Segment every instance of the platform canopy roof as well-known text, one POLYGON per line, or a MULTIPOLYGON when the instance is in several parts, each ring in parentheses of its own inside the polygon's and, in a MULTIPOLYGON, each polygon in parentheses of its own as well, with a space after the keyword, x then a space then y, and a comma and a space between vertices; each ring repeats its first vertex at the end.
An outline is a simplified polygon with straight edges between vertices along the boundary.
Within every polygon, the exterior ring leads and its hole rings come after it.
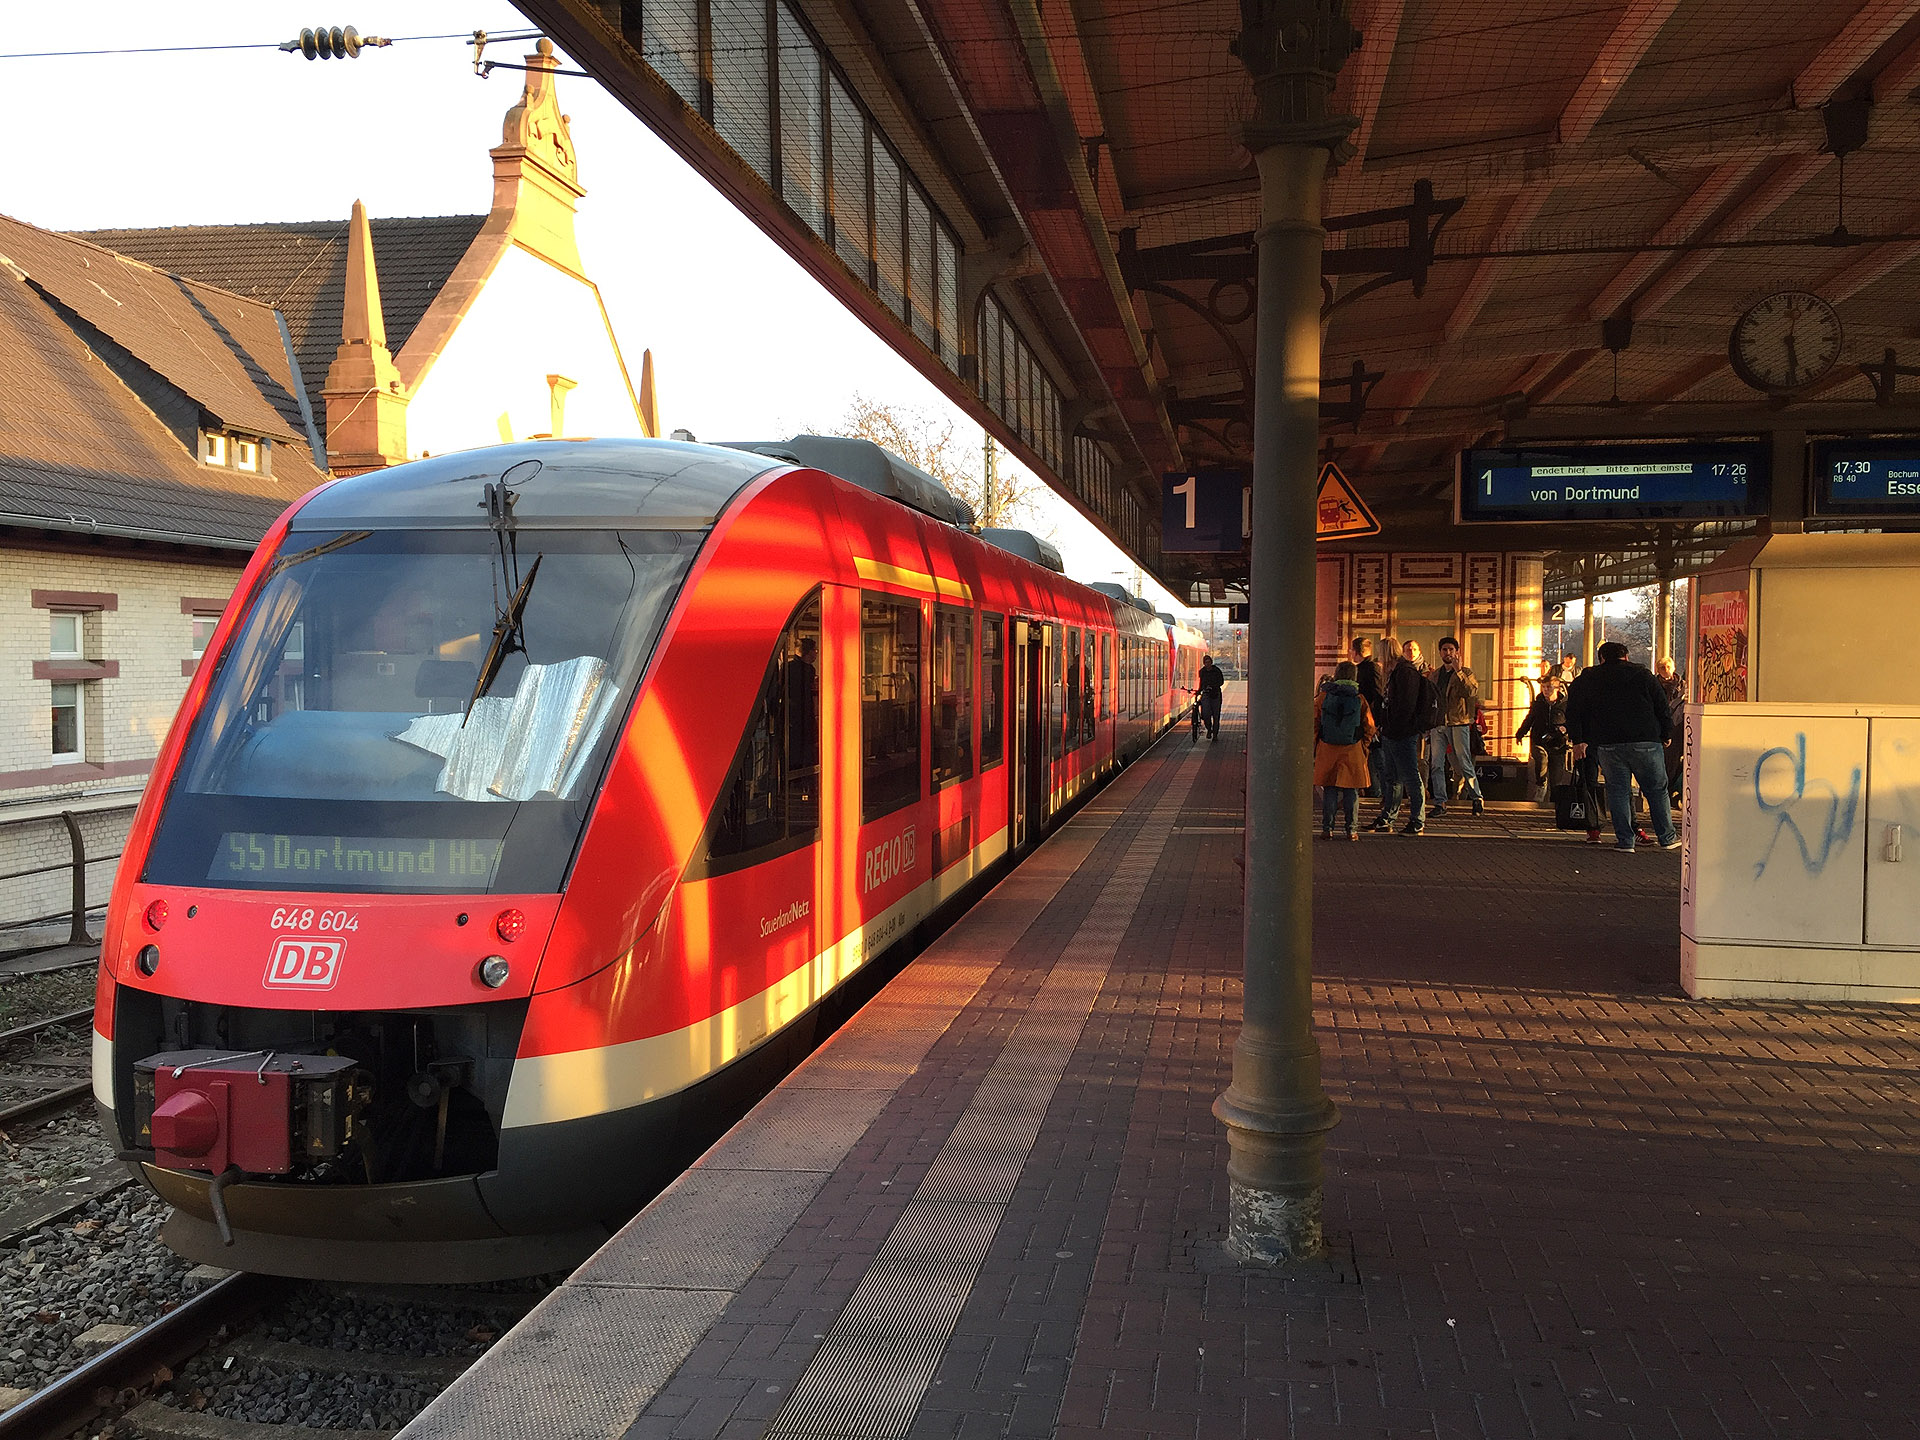
MULTIPOLYGON (((1462 446, 1539 426, 1558 434, 1750 432, 1763 404, 1728 368, 1728 332, 1746 306, 1780 288, 1811 289, 1836 305, 1846 330, 1842 363, 1803 402, 1814 428, 1892 428, 1904 405, 1875 414, 1865 363, 1920 363, 1920 105, 1920 0, 1353 0, 1349 13, 1365 40, 1341 73, 1337 98, 1357 125, 1330 188, 1323 442, 1387 525, 1387 544, 1463 547, 1450 525, 1453 457, 1462 446)), ((1153 570, 1174 582, 1222 570, 1159 550, 1161 473, 1249 456, 1255 165, 1241 137, 1253 92, 1232 50, 1242 7, 1226 0, 518 0, 519 6, 929 377, 1153 570)), ((1504 532, 1469 542, 1494 548, 1630 548, 1645 532, 1504 532)))

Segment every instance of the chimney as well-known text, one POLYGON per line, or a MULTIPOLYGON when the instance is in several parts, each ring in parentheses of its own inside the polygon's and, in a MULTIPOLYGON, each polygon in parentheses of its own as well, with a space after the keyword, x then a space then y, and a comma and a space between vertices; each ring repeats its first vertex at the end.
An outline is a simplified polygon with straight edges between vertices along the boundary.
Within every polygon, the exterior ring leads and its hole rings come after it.
POLYGON ((370 226, 363 204, 356 200, 351 218, 340 344, 323 386, 329 467, 335 475, 353 475, 403 462, 407 459, 405 420, 407 396, 386 343, 370 226))
POLYGON ((582 194, 567 116, 558 109, 554 72, 558 67, 550 40, 540 39, 534 54, 526 55, 527 69, 523 96, 505 115, 502 144, 490 151, 494 168, 494 195, 486 230, 504 230, 527 248, 579 276, 583 273, 575 236, 575 205, 582 194))

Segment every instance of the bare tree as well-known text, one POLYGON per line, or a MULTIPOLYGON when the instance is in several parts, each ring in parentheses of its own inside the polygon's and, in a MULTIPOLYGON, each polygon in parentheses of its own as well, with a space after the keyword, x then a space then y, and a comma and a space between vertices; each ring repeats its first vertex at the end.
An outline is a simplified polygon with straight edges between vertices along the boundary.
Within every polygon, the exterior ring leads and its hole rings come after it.
POLYGON ((981 527, 1014 526, 1051 534, 1038 505, 1044 487, 1024 470, 1012 465, 1005 451, 983 433, 980 444, 965 439, 952 420, 942 420, 913 409, 883 404, 856 393, 835 433, 872 441, 925 471, 972 508, 981 527))

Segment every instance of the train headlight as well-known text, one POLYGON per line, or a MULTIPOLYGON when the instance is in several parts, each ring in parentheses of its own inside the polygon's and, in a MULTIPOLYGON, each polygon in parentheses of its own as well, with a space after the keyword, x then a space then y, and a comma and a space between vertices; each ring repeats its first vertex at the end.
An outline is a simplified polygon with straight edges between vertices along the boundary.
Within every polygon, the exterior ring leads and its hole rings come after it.
POLYGON ((496 955, 485 958, 480 964, 478 971, 479 977, 487 987, 497 989, 506 983, 510 973, 509 963, 503 956, 496 955))
POLYGON ((168 918, 168 907, 165 899, 155 899, 144 910, 144 922, 148 929, 157 933, 162 929, 168 918))
POLYGON ((510 908, 502 911, 496 916, 495 923, 496 932, 502 941, 510 943, 515 941, 525 932, 526 922, 523 912, 517 908, 510 908))
POLYGON ((136 966, 142 976, 152 977, 157 970, 160 959, 160 953, 156 945, 148 944, 139 951, 136 960, 136 966))

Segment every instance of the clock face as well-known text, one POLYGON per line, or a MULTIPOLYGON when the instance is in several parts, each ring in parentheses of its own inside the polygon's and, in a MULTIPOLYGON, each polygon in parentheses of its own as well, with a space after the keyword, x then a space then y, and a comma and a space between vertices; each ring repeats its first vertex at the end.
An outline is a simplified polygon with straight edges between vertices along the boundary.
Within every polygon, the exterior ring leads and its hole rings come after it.
POLYGON ((1830 304, 1816 294, 1791 289, 1770 295, 1750 307, 1736 323, 1729 341, 1729 360, 1741 379, 1754 388, 1777 393, 1799 390, 1823 378, 1840 359, 1842 332, 1839 318, 1830 304))

